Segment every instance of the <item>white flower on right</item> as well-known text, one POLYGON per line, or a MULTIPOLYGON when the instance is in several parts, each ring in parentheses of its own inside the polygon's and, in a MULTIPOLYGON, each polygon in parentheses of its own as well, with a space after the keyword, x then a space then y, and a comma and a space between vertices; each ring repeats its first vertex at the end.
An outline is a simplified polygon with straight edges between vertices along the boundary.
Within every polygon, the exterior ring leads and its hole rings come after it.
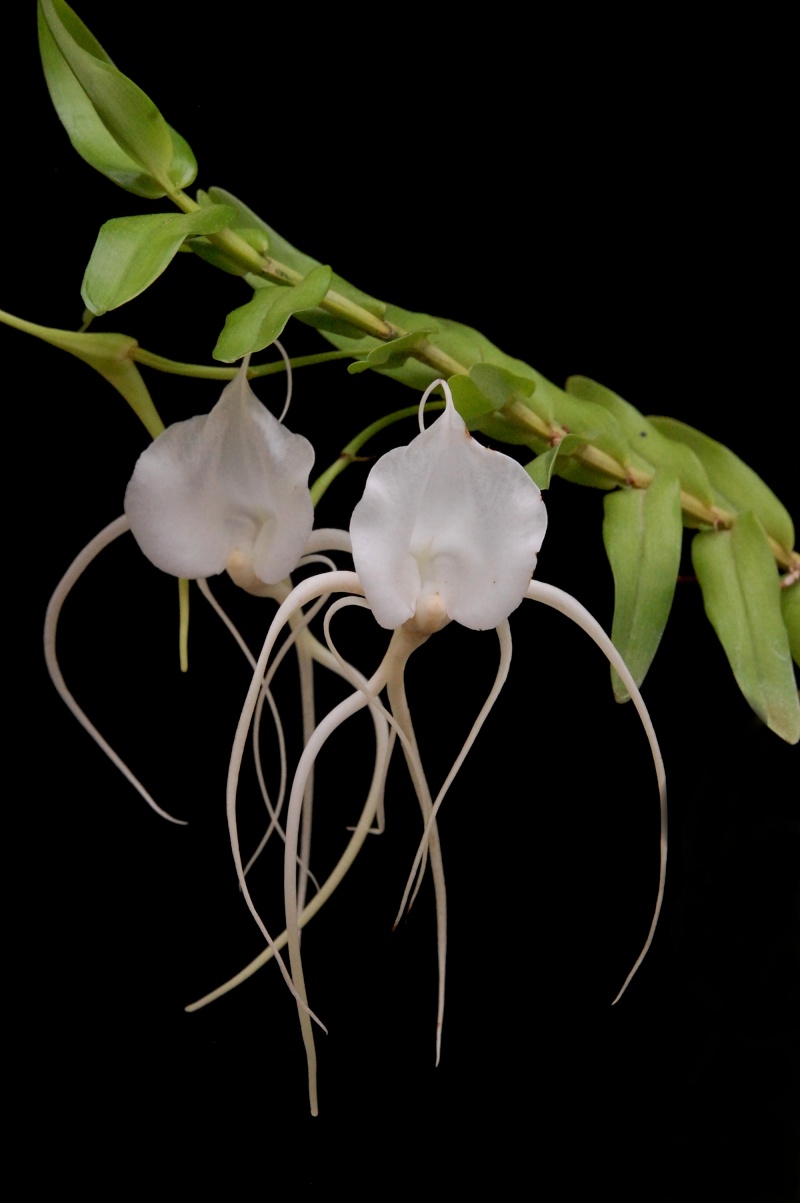
MULTIPOLYGON (((415 616, 420 629, 433 631, 450 619, 475 630, 494 629, 523 601, 547 527, 547 512, 538 487, 517 462, 474 441, 455 408, 446 382, 441 382, 446 398, 446 410, 408 445, 388 451, 371 470, 361 502, 354 509, 350 527, 355 565, 373 614, 380 625, 393 631, 415 616)), ((435 384, 422 396, 421 409, 435 384)))
MULTIPOLYGON (((642 720, 656 767, 661 815, 660 870, 655 910, 645 942, 617 997, 621 997, 643 960, 654 936, 664 892, 667 848, 667 812, 664 767, 652 722, 633 678, 605 631, 577 600, 556 587, 531 579, 548 522, 539 488, 516 461, 475 442, 455 409, 447 382, 438 380, 422 395, 420 418, 432 388, 441 387, 446 398, 444 412, 405 447, 387 451, 372 469, 351 520, 350 532, 355 571, 333 570, 304 579, 283 599, 265 640, 240 717, 229 765, 227 802, 232 844, 243 891, 248 896, 235 839, 237 794, 242 755, 270 660, 283 629, 317 599, 344 594, 328 607, 323 627, 328 650, 354 691, 331 709, 308 738, 296 768, 286 811, 284 863, 284 931, 274 940, 253 909, 269 947, 235 977, 190 1006, 196 1010, 234 987, 275 955, 295 995, 307 1059, 310 1108, 317 1113, 316 1052, 301 952, 300 931, 334 892, 352 866, 381 808, 395 734, 403 749, 424 827, 398 912, 398 921, 416 894, 428 865, 432 873, 436 916, 439 981, 436 1023, 436 1056, 438 1062, 444 1013, 447 939, 447 899, 437 814, 508 677, 512 647, 509 616, 526 597, 558 610, 587 632, 620 675, 642 720), (410 656, 451 620, 474 630, 496 629, 500 654, 496 678, 437 794, 430 789, 418 748, 405 687, 405 669, 410 656), (368 708, 375 728, 374 764, 368 793, 346 849, 312 900, 304 906, 298 884, 298 841, 306 791, 320 753, 333 733, 353 715, 368 708), (365 606, 392 636, 380 665, 368 676, 339 656, 329 634, 332 616, 347 605, 365 606), (289 969, 279 957, 282 946, 288 946, 289 969)), ((457 699, 459 682, 453 681, 452 696, 457 699)))

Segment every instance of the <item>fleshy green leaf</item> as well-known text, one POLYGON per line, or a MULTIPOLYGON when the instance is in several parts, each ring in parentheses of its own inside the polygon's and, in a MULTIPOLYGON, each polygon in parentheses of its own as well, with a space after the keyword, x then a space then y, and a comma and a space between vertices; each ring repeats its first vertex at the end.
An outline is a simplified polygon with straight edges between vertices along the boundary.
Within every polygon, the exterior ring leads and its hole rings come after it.
POLYGON ((129 79, 118 70, 95 38, 64 0, 40 0, 38 14, 40 49, 47 84, 54 106, 76 150, 87 162, 122 187, 138 195, 154 198, 187 186, 196 176, 197 165, 188 143, 169 126, 150 99, 129 79))
POLYGON ((524 406, 538 386, 537 381, 530 376, 522 376, 501 365, 479 362, 471 365, 468 376, 454 375, 449 380, 457 408, 471 430, 478 430, 495 440, 533 447, 537 451, 544 451, 550 445, 547 437, 537 438, 535 432, 523 423, 514 421, 502 411, 511 403, 518 402, 524 406))
POLYGON ((549 486, 558 458, 567 458, 576 450, 585 445, 585 441, 576 435, 570 434, 563 437, 559 443, 543 452, 532 461, 525 465, 525 469, 540 489, 545 491, 549 486))
MULTIPOLYGON (((556 460, 553 469, 555 474, 572 483, 607 491, 618 487, 620 482, 617 478, 605 474, 581 462, 573 456, 559 456, 556 460)), ((581 440, 584 444, 586 439, 581 440)))
POLYGON ((715 504, 733 513, 749 510, 757 516, 767 532, 789 551, 794 547, 794 527, 788 512, 760 477, 737 456, 725 446, 697 430, 674 419, 661 417, 650 417, 649 421, 652 427, 671 440, 689 447, 697 457, 707 474, 714 494, 715 504))
MULTIPOLYGON (((615 606, 612 630, 612 641, 624 659, 637 685, 641 685, 659 645, 671 608, 679 569, 682 537, 680 487, 678 478, 658 471, 647 489, 623 488, 606 496, 604 506, 603 538, 615 582, 615 606)), ((631 696, 612 667, 612 682, 616 699, 625 702, 631 696)))
POLYGON ((164 189, 122 150, 100 120, 87 96, 78 83, 51 34, 40 7, 38 14, 40 52, 46 81, 52 102, 75 150, 90 165, 130 193, 153 199, 164 195, 164 189))
MULTIPOLYGON (((464 324, 440 317, 433 318, 427 314, 406 315, 406 311, 396 311, 393 306, 387 305, 386 315, 388 320, 395 321, 405 328, 419 328, 423 326, 433 326, 433 331, 429 336, 429 341, 467 369, 479 363, 493 363, 491 354, 486 353, 492 349, 492 344, 478 331, 464 324)), ((499 366, 506 367, 513 371, 518 361, 510 360, 506 362, 501 362, 499 366)), ((527 369, 524 375, 530 375, 527 369)))
POLYGON ((623 431, 634 454, 653 468, 660 469, 678 477, 684 490, 710 508, 713 504, 712 489, 704 468, 691 449, 676 443, 662 435, 635 407, 601 384, 581 376, 572 376, 565 385, 570 395, 603 407, 614 416, 623 431))
POLYGON ((592 444, 610 456, 625 469, 641 468, 644 462, 631 450, 625 429, 619 421, 617 414, 591 397, 578 396, 568 391, 554 390, 553 418, 569 432, 581 435, 585 441, 592 444))
POLYGON ((536 381, 526 376, 517 376, 506 368, 487 363, 478 362, 470 367, 469 374, 474 383, 491 402, 493 409, 500 409, 514 399, 531 396, 536 387, 536 381))
MULTIPOLYGON (((375 316, 382 318, 406 333, 423 329, 430 330, 429 341, 461 364, 467 372, 475 363, 489 363, 508 369, 511 373, 534 381, 537 393, 546 398, 549 389, 559 391, 525 363, 504 353, 479 332, 463 324, 423 313, 415 313, 383 302, 364 293, 334 272, 331 282, 331 288, 375 316)), ((250 209, 226 190, 212 187, 206 195, 213 201, 232 204, 237 208, 237 226, 252 226, 261 229, 269 239, 271 255, 281 263, 306 274, 319 264, 316 260, 298 250, 250 209)), ((297 318, 317 327, 334 346, 361 358, 364 352, 385 345, 379 340, 354 329, 345 329, 329 315, 318 310, 295 313, 297 318)), ((381 370, 384 374, 422 392, 440 373, 412 358, 399 366, 381 370)))
MULTIPOLYGON (((205 195, 212 202, 232 205, 237 211, 236 228, 241 227, 260 230, 267 238, 271 254, 281 263, 306 276, 316 267, 322 266, 318 261, 298 250, 240 200, 223 188, 211 187, 205 195)), ((383 317, 386 306, 333 273, 331 279, 331 288, 376 316, 383 317)), ((300 320, 317 325, 306 313, 297 312, 295 316, 300 320)), ((327 331, 327 326, 320 325, 321 329, 327 331)), ((315 316, 322 311, 314 310, 315 316)))
POLYGON ((781 606, 783 619, 787 630, 792 657, 800 667, 800 581, 795 583, 781 590, 781 606))
POLYGON ((82 298, 92 313, 99 315, 120 306, 145 290, 165 269, 177 253, 183 241, 188 237, 213 233, 225 228, 233 218, 233 210, 225 206, 214 206, 189 213, 151 214, 112 219, 101 227, 82 283, 82 298))
POLYGON ((32 335, 75 356, 95 369, 121 394, 155 439, 165 427, 157 412, 136 364, 130 356, 138 344, 132 337, 113 333, 102 334, 70 331, 37 325, 0 310, 0 321, 21 331, 32 335))
POLYGON ((489 439, 527 447, 537 454, 544 452, 551 446, 550 439, 533 431, 521 423, 511 421, 499 410, 490 410, 488 398, 481 413, 476 409, 469 428, 484 433, 489 439))
POLYGON ((392 368, 402 366, 409 357, 415 346, 426 339, 431 330, 422 328, 377 346, 362 360, 351 363, 348 367, 348 373, 357 374, 372 369, 392 368))
POLYGON ((271 344, 282 332, 290 316, 300 311, 316 307, 325 296, 331 286, 331 267, 320 266, 311 270, 308 275, 295 286, 258 288, 248 303, 228 314, 224 327, 213 353, 214 357, 225 362, 232 362, 251 352, 256 352, 271 344))
POLYGON ((198 196, 199 203, 205 203, 206 198, 212 203, 219 203, 232 206, 236 212, 236 227, 258 229, 267 237, 271 251, 280 262, 305 276, 321 264, 310 256, 296 249, 275 231, 247 205, 225 189, 212 187, 198 196))
POLYGON ((183 136, 167 123, 167 129, 171 137, 173 150, 172 158, 169 170, 169 177, 175 189, 183 190, 193 183, 197 176, 198 170, 198 164, 195 156, 189 144, 183 136))
POLYGON ((702 589, 706 612, 719 637, 741 690, 751 707, 774 732, 790 743, 796 743, 800 737, 800 708, 793 669, 788 635, 781 611, 781 590, 775 564, 763 527, 752 513, 740 515, 732 530, 701 532, 693 539, 692 550, 693 565, 702 589))
POLYGON ((468 428, 475 428, 475 424, 487 415, 494 413, 496 406, 468 375, 453 375, 448 380, 455 406, 468 428))
POLYGON ((334 334, 358 342, 362 341, 366 336, 363 330, 344 319, 337 316, 321 308, 315 308, 296 312, 294 316, 300 321, 318 330, 323 334, 334 334))
MULTIPOLYGON (((241 261, 225 250, 217 246, 204 237, 197 237, 184 244, 183 248, 194 253, 199 257, 213 266, 229 274, 245 278, 249 273, 247 268, 242 265, 241 261)), ((240 230, 233 230, 233 232, 243 237, 244 232, 240 230)), ((252 277, 250 283, 254 282, 252 277)))

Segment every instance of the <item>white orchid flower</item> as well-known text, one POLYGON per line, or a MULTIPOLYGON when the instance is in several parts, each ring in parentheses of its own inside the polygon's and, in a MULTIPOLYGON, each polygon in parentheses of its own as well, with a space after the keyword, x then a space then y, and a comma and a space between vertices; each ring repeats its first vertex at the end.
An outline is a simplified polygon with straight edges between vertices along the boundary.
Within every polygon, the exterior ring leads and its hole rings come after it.
MULTIPOLYGON (((99 733, 66 686, 56 655, 56 635, 61 609, 72 588, 94 558, 115 539, 130 529, 143 552, 161 570, 182 578, 195 579, 212 605, 221 613, 204 578, 227 570, 236 582, 251 593, 281 598, 291 590, 290 574, 308 551, 314 552, 313 508, 307 484, 315 453, 307 439, 286 429, 257 399, 248 382, 246 361, 209 413, 170 425, 139 457, 125 495, 125 515, 107 526, 77 557, 53 593, 45 621, 45 656, 52 680, 65 703, 96 742, 156 812, 171 821, 181 822, 162 809, 99 733)), ((298 640, 305 724, 309 731, 314 728, 310 657, 313 650, 299 623, 292 638, 298 640)), ((266 681, 259 705, 266 699, 272 708, 281 742, 280 721, 266 681)), ((265 801, 270 812, 269 832, 281 829, 268 798, 264 787, 265 801)), ((291 377, 289 373, 285 412, 291 393, 291 377)), ((327 541, 336 545, 340 532, 327 541)))
POLYGON ((553 587, 531 581, 546 527, 546 511, 538 488, 518 463, 473 441, 455 408, 446 382, 436 380, 424 394, 420 407, 420 433, 408 446, 387 452, 372 470, 350 525, 355 572, 333 571, 304 580, 283 600, 268 632, 239 721, 229 768, 227 807, 234 857, 245 889, 236 837, 236 807, 239 771, 250 724, 278 635, 304 605, 333 593, 350 594, 329 608, 324 629, 329 650, 355 691, 331 711, 308 739, 296 770, 287 809, 284 862, 285 931, 273 941, 256 915, 269 947, 240 974, 186 1009, 196 1010, 239 984, 288 944, 291 973, 307 1055, 311 1111, 317 1113, 316 1058, 300 953, 300 930, 334 892, 362 847, 380 806, 392 743, 390 728, 400 737, 421 810, 424 830, 400 909, 401 914, 429 859, 435 887, 439 956, 439 992, 436 1047, 439 1058, 444 1002, 446 943, 446 891, 435 815, 499 693, 510 667, 511 641, 508 617, 526 597, 557 608, 578 623, 598 644, 624 680, 645 727, 656 766, 661 802, 661 866, 656 908, 646 943, 617 998, 621 996, 652 942, 663 895, 666 863, 666 800, 664 771, 655 733, 635 682, 602 628, 575 599, 553 587), (496 680, 436 799, 431 795, 419 755, 405 693, 404 668, 411 653, 451 620, 478 631, 495 627, 501 648, 496 680), (323 744, 348 717, 369 706, 376 734, 375 762, 369 793, 350 840, 333 872, 305 908, 298 889, 297 844, 307 782, 323 744), (353 604, 369 607, 380 625, 393 632, 385 658, 369 679, 339 657, 330 639, 330 619, 340 607, 353 604), (447 398, 445 411, 426 431, 422 418, 425 400, 438 385, 447 398), (380 700, 386 688, 388 707, 380 700))
POLYGON ((227 570, 238 584, 257 593, 278 585, 295 569, 305 550, 313 525, 313 509, 307 482, 315 457, 309 440, 286 429, 257 399, 247 380, 245 363, 210 413, 170 425, 139 457, 125 495, 125 512, 132 532, 143 553, 162 571, 188 579, 203 579, 227 570))
POLYGON ((417 629, 431 633, 451 619, 473 630, 496 629, 521 602, 534 570, 547 525, 546 511, 540 492, 523 468, 508 456, 487 449, 473 439, 455 409, 448 388, 446 411, 408 446, 388 451, 374 467, 350 522, 354 561, 372 612, 380 625, 392 631, 412 619, 417 629))

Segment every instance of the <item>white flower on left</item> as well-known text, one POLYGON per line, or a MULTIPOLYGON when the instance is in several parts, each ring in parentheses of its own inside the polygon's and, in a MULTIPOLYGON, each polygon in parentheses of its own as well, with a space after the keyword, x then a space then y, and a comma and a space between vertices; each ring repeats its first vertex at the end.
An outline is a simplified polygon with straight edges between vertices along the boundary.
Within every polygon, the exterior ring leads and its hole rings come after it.
POLYGON ((134 537, 147 558, 165 572, 189 579, 206 578, 228 569, 238 584, 278 584, 294 570, 304 551, 313 526, 313 509, 307 481, 314 461, 314 450, 307 439, 286 429, 257 399, 248 382, 244 364, 210 413, 173 424, 144 451, 137 462, 125 496, 125 511, 134 537))
POLYGON ((139 457, 125 495, 125 515, 108 524, 76 557, 54 591, 47 609, 44 628, 45 661, 56 690, 73 715, 156 813, 174 822, 182 822, 163 810, 91 722, 66 685, 57 657, 56 634, 62 607, 78 580, 101 551, 130 529, 144 554, 160 569, 175 576, 198 580, 212 605, 219 609, 203 580, 227 569, 236 583, 253 594, 282 598, 292 588, 288 578, 303 556, 313 527, 313 509, 307 481, 315 457, 310 441, 287 430, 258 400, 247 382, 247 360, 209 413, 173 424, 157 438, 139 457))

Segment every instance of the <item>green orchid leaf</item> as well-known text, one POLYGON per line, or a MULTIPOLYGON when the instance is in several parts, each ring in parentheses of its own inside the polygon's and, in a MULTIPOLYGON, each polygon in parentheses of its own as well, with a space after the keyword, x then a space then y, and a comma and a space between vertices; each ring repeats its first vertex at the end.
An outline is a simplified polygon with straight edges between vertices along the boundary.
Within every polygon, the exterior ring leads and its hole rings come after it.
MULTIPOLYGON (((435 347, 445 353, 468 373, 476 364, 492 364, 535 384, 535 375, 529 367, 522 362, 504 354, 478 331, 463 324, 424 313, 408 311, 397 306, 386 304, 384 319, 400 330, 429 329, 428 341, 435 347)), ((442 372, 411 358, 405 364, 384 373, 415 390, 423 391, 442 372)))
POLYGON ((714 503, 711 485, 704 468, 692 450, 665 437, 632 405, 604 386, 585 377, 573 376, 566 383, 567 391, 573 396, 603 407, 615 417, 635 455, 653 468, 660 469, 678 477, 684 490, 710 508, 714 503))
MULTIPOLYGON (((195 237, 182 244, 180 249, 190 251, 216 268, 229 274, 241 277, 249 277, 248 269, 243 266, 241 261, 225 250, 217 246, 205 237, 195 237)), ((247 281, 253 286, 255 278, 250 276, 247 281)), ((242 230, 236 230, 232 232, 242 235, 242 230)))
MULTIPOLYGON (((356 343, 362 343, 366 336, 363 330, 344 319, 320 308, 297 311, 294 316, 300 321, 316 329, 324 335, 333 334, 351 340, 356 343)), ((383 345, 377 342, 377 346, 383 345)))
POLYGON ((205 208, 218 204, 224 204, 234 210, 235 218, 231 228, 255 250, 260 254, 265 255, 269 252, 270 245, 268 236, 260 220, 253 215, 235 198, 231 197, 227 200, 221 199, 213 199, 208 192, 198 189, 196 193, 196 199, 198 204, 205 208))
MULTIPOLYGON (((624 431, 614 415, 603 407, 587 399, 577 398, 552 386, 555 394, 553 408, 553 420, 568 432, 580 435, 586 443, 590 443, 611 457, 626 471, 641 467, 641 462, 631 451, 624 431)), ((536 405, 536 393, 530 403, 536 405)))
MULTIPOLYGON (((383 302, 365 293, 334 273, 331 282, 331 289, 405 333, 423 329, 430 330, 429 341, 462 365, 467 372, 474 363, 487 362, 506 368, 514 374, 534 380, 537 388, 554 388, 522 361, 507 355, 496 347, 481 333, 463 324, 421 313, 415 313, 383 302)), ((317 261, 297 249, 249 208, 226 190, 213 187, 206 194, 211 200, 232 205, 237 209, 237 225, 258 227, 269 239, 271 253, 278 262, 305 274, 319 265, 317 261)), ((385 345, 382 341, 348 326, 343 327, 331 315, 315 310, 296 314, 298 318, 317 328, 336 347, 362 360, 365 352, 385 345)), ((441 373, 412 358, 397 366, 380 368, 382 373, 421 392, 441 373)))
POLYGON ((402 366, 418 344, 426 340, 431 331, 430 329, 419 329, 385 343, 381 343, 371 351, 364 359, 348 365, 348 372, 353 375, 372 369, 392 368, 402 366))
MULTIPOLYGON (((524 446, 539 454, 546 452, 552 445, 549 438, 544 435, 540 435, 523 424, 509 419, 501 410, 493 411, 488 400, 484 397, 484 407, 480 413, 476 406, 469 429, 479 431, 493 441, 505 442, 513 445, 524 446)), ((475 384, 471 382, 474 390, 479 393, 475 384)))
MULTIPOLYGON (((606 491, 618 488, 620 483, 619 479, 604 473, 581 462, 573 456, 561 456, 556 459, 554 467, 554 473, 569 482, 606 491)), ((586 440, 580 440, 585 444, 586 440)))
POLYGON ((576 450, 585 445, 585 441, 576 435, 570 434, 563 437, 559 443, 542 452, 532 461, 525 465, 525 469, 540 489, 545 490, 549 488, 551 479, 556 467, 557 460, 567 458, 576 450))
POLYGON ((469 370, 470 378, 491 403, 494 410, 500 409, 515 399, 530 397, 536 388, 536 382, 532 378, 515 375, 506 368, 489 363, 479 362, 473 364, 469 370))
POLYGON ((64 0, 39 0, 38 17, 41 58, 51 99, 76 151, 91 165, 125 189, 150 199, 187 186, 195 177, 198 166, 186 141, 170 128, 153 103, 130 79, 120 73, 97 40, 64 0))
POLYGON ((781 589, 781 606, 783 619, 787 630, 792 657, 796 664, 800 665, 800 582, 795 581, 793 584, 781 589))
POLYGON ((85 304, 96 316, 118 307, 141 293, 166 269, 186 238, 213 233, 225 228, 234 216, 232 208, 219 205, 189 213, 151 214, 113 219, 102 225, 86 270, 81 292, 85 304))
MULTIPOLYGON (((333 290, 405 334, 427 329, 429 343, 445 353, 468 373, 476 364, 503 369, 518 380, 517 393, 544 422, 551 422, 554 404, 558 400, 581 425, 581 434, 589 418, 606 432, 605 445, 610 454, 612 447, 621 453, 627 448, 624 436, 617 428, 612 417, 599 407, 594 413, 576 405, 567 395, 525 363, 503 352, 478 331, 461 323, 387 304, 361 291, 334 273, 331 284, 333 290)), ((243 203, 225 189, 211 188, 200 198, 233 205, 237 211, 236 226, 259 228, 268 237, 271 253, 278 262, 305 274, 320 264, 298 250, 243 203)), ((298 318, 317 328, 336 347, 363 362, 364 353, 389 345, 322 310, 297 312, 298 318)), ((380 366, 381 373, 421 392, 442 373, 411 357, 403 362, 380 366)), ((531 446, 537 451, 546 449, 546 442, 536 445, 536 436, 521 423, 505 422, 488 405, 484 410, 487 433, 504 441, 531 446)), ((618 481, 587 469, 592 484, 606 488, 615 487, 618 481)), ((475 421, 480 421, 480 404, 473 393, 469 411, 475 421)), ((247 276, 248 282, 255 285, 255 278, 247 276)))
MULTIPOLYGON (((250 273, 249 269, 242 264, 241 260, 228 251, 216 245, 205 237, 195 237, 187 241, 180 249, 194 253, 217 268, 230 274, 245 278, 252 288, 269 286, 269 282, 250 273)), ((267 250, 266 240, 258 231, 230 227, 232 233, 241 238, 260 255, 264 255, 267 250)))
POLYGON ((605 425, 609 434, 622 448, 621 432, 615 431, 613 421, 608 421, 607 416, 598 410, 593 413, 590 409, 578 407, 569 394, 532 369, 531 374, 536 384, 536 390, 531 406, 544 419, 551 425, 559 425, 571 432, 577 432, 577 428, 585 429, 588 421, 592 421, 599 430, 605 425))
POLYGON ((701 463, 709 479, 716 506, 733 513, 749 510, 756 514, 768 534, 788 550, 793 549, 795 534, 790 514, 759 476, 728 448, 697 430, 674 419, 662 417, 649 417, 650 425, 672 441, 689 447, 701 463))
POLYGON ((454 375, 447 379, 457 411, 470 429, 476 429, 481 420, 487 415, 493 414, 496 408, 494 404, 469 376, 461 375, 454 375))
POLYGON ((211 203, 219 203, 229 205, 236 210, 236 227, 257 229, 267 238, 271 251, 282 264, 306 276, 316 267, 321 266, 319 262, 295 248, 275 231, 247 205, 225 189, 212 187, 197 198, 202 205, 206 196, 211 203))
POLYGON ((705 610, 722 644, 739 686, 748 703, 771 730, 790 743, 796 743, 800 737, 800 707, 793 669, 789 638, 782 614, 780 582, 764 529, 756 516, 748 512, 739 516, 733 529, 703 532, 695 536, 692 545, 693 564, 702 589, 705 610))
POLYGON ((134 338, 120 334, 106 333, 77 332, 41 326, 0 310, 0 321, 73 355, 89 365, 107 380, 126 400, 154 439, 164 430, 164 425, 156 409, 132 355, 138 344, 134 338))
MULTIPOLYGON (((306 276, 315 268, 322 265, 318 261, 299 251, 271 227, 251 209, 227 190, 211 186, 206 194, 212 202, 232 205, 237 211, 236 226, 257 229, 267 237, 271 254, 281 263, 306 276)), ((355 287, 333 272, 330 287, 343 296, 379 318, 384 316, 386 305, 355 287)), ((309 318, 304 315, 303 321, 309 318)), ((299 318, 299 312, 294 315, 299 318)))
MULTIPOLYGON (((481 362, 491 363, 491 359, 486 352, 491 345, 480 332, 462 323, 439 317, 434 318, 425 314, 410 315, 414 328, 424 325, 432 327, 432 332, 429 337, 431 344, 446 353, 450 358, 468 369, 481 362)), ((402 325, 406 313, 401 310, 392 318, 393 306, 387 304, 387 318, 402 325)), ((503 363, 498 366, 508 366, 503 363)))
POLYGON ((332 273, 330 267, 320 266, 312 269, 306 277, 294 286, 274 286, 257 289, 249 302, 228 314, 225 324, 213 353, 214 358, 227 362, 238 360, 248 353, 262 350, 280 336, 290 316, 304 310, 316 307, 329 291, 332 273))
POLYGON ((129 156, 122 151, 112 136, 100 120, 86 94, 78 83, 51 34, 40 7, 38 12, 40 52, 46 81, 52 102, 75 150, 88 163, 125 190, 153 200, 164 195, 164 189, 129 156))
POLYGON ((193 183, 197 176, 198 170, 197 160, 188 142, 172 126, 167 123, 167 129, 171 137, 173 150, 172 158, 169 170, 169 176, 173 186, 177 190, 183 190, 193 183))
MULTIPOLYGON (((631 452, 624 431, 612 413, 589 399, 578 398, 559 388, 525 364, 525 373, 535 382, 535 390, 523 402, 544 421, 561 429, 567 433, 581 436, 584 443, 591 443, 613 459, 626 471, 647 466, 631 452)), ((564 457, 561 461, 556 457, 556 473, 575 480, 575 472, 586 478, 580 482, 603 488, 616 487, 620 481, 564 457)))
MULTIPOLYGON (((502 354, 479 332, 467 326, 427 314, 409 311, 389 304, 382 306, 382 318, 403 333, 424 329, 430 331, 426 338, 432 345, 446 354, 467 372, 473 364, 481 362, 495 362, 521 375, 531 376, 531 371, 522 362, 502 354)), ((405 363, 381 369, 381 373, 421 392, 443 372, 410 357, 405 363)), ((357 344, 350 340, 326 333, 326 337, 340 349, 362 355, 366 348, 384 345, 377 339, 367 339, 357 344)), ((334 286, 342 290, 334 280, 334 286)))
MULTIPOLYGON (((637 684, 641 685, 658 648, 671 608, 679 569, 683 529, 678 478, 657 471, 648 489, 622 488, 606 496, 604 503, 603 539, 615 582, 615 606, 611 639, 628 666, 637 684)), ((630 695, 616 672, 612 669, 612 683, 617 701, 628 701, 630 695)))

